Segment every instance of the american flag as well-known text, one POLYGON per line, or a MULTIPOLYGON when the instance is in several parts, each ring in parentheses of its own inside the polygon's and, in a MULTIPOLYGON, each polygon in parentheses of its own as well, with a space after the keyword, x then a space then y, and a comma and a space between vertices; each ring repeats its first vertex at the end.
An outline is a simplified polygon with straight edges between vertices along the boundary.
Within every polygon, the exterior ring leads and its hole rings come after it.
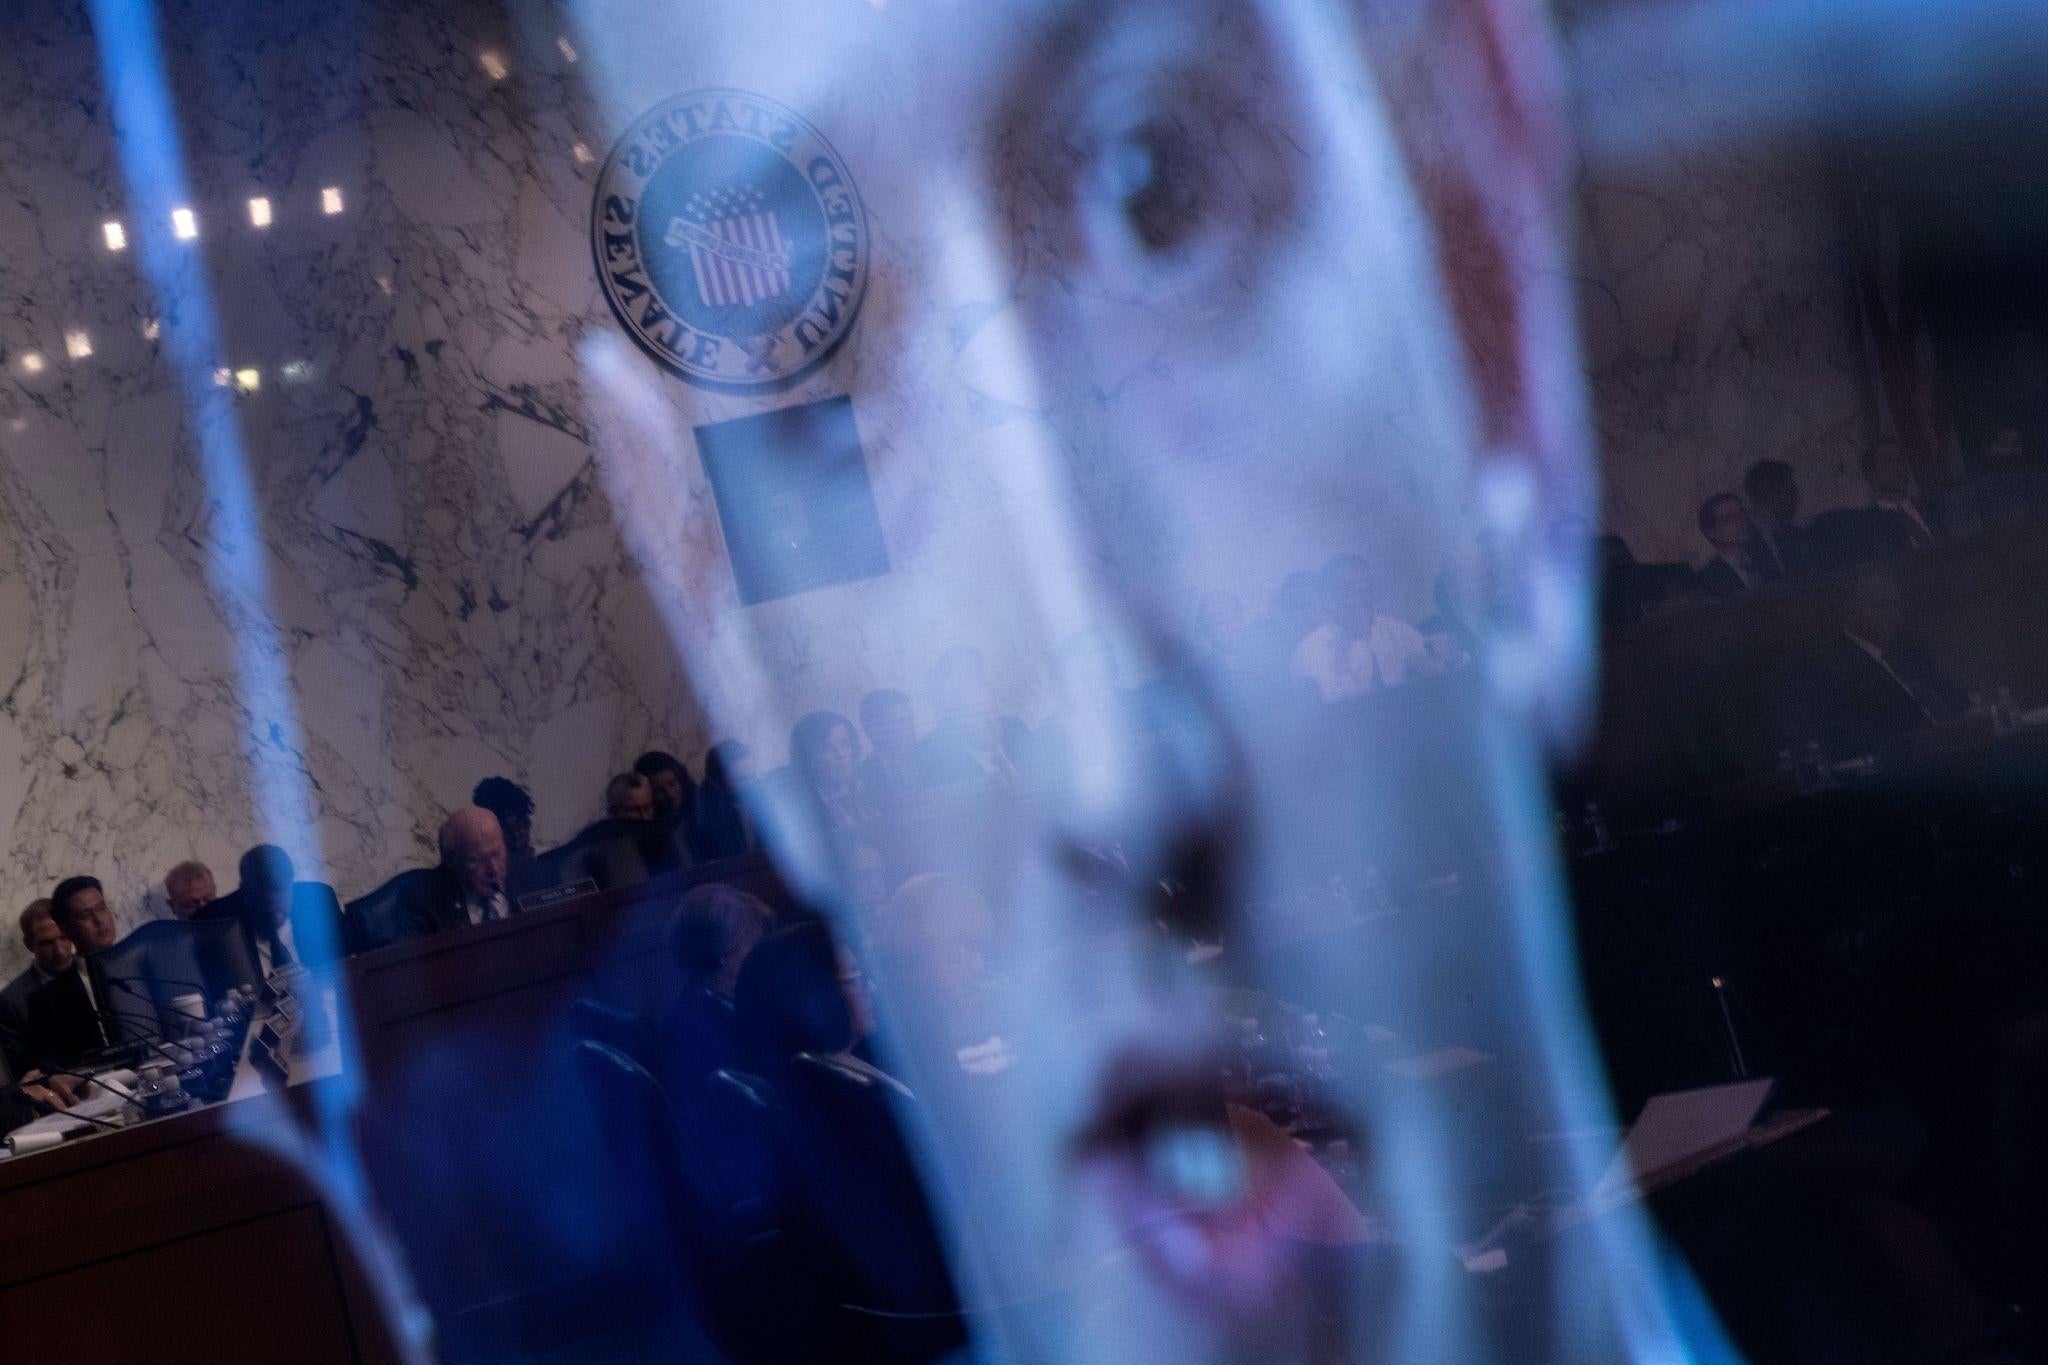
POLYGON ((750 306, 762 300, 778 297, 791 289, 790 250, 783 240, 774 211, 763 211, 764 197, 750 186, 729 187, 693 194, 684 207, 686 216, 671 218, 664 241, 672 248, 688 247, 700 297, 708 307, 750 306))

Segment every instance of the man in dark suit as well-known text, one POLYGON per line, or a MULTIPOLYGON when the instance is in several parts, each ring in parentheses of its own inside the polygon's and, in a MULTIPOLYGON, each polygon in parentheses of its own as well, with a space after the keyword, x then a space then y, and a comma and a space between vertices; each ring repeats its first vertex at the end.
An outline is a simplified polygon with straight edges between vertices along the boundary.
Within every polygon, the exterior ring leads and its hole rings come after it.
POLYGON ((1871 491, 1871 503, 1861 508, 1837 509, 1817 516, 1808 531, 1817 564, 1824 568, 1841 568, 1888 562, 1935 543, 1934 517, 1924 510, 1913 492, 1912 475, 1896 442, 1880 442, 1865 461, 1865 475, 1871 491))
POLYGON ((90 876, 72 876, 61 881, 51 895, 53 922, 76 947, 78 959, 29 997, 23 1046, 29 1060, 42 1069, 68 1068, 111 1040, 106 1020, 107 1004, 97 997, 85 969, 84 959, 113 945, 117 938, 115 921, 98 880, 90 876))
POLYGON ((440 864, 405 875, 392 887, 395 898, 393 915, 402 937, 423 937, 459 927, 507 918, 514 911, 507 893, 507 850, 496 816, 481 807, 467 806, 452 812, 439 831, 440 864))
POLYGON ((1707 498, 1699 507, 1696 518, 1699 529, 1713 551, 1713 557, 1697 572, 1696 587, 1702 595, 1715 599, 1735 598, 1776 579, 1769 565, 1752 558, 1754 534, 1743 499, 1733 493, 1720 493, 1707 498))
POLYGON ((295 868, 288 854, 279 846, 264 844, 250 848, 239 860, 237 890, 204 906, 192 915, 195 920, 239 919, 247 929, 265 975, 288 966, 312 963, 341 954, 341 911, 335 892, 326 883, 295 881, 295 868))
POLYGON ((49 897, 32 901, 19 918, 23 942, 32 957, 31 965, 0 990, 0 1065, 4 1065, 0 1081, 24 1075, 32 1065, 25 1051, 29 1001, 36 992, 70 969, 76 958, 76 948, 56 925, 49 897))
POLYGON ((1788 579, 1802 575, 1812 567, 1811 551, 1803 528, 1798 524, 1800 493, 1792 466, 1783 460, 1767 459, 1754 462, 1744 474, 1744 491, 1752 528, 1748 559, 1773 579, 1788 579))
POLYGON ((1893 574, 1881 567, 1868 567, 1847 584, 1840 627, 1800 662, 1780 686, 1776 706, 1781 737, 1794 746, 1816 741, 1830 758, 1840 759, 1883 752, 1933 724, 1962 715, 1968 703, 1960 691, 1925 652, 1904 637, 1900 592, 1893 574))

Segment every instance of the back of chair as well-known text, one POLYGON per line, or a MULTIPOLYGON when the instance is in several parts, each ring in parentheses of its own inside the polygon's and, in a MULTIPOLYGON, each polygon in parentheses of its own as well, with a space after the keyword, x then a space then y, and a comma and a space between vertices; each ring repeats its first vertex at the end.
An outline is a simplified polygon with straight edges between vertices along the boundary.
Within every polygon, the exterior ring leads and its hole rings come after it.
POLYGON ((230 919, 194 921, 155 920, 139 926, 119 942, 87 959, 92 984, 102 1011, 118 1017, 123 1042, 160 1036, 173 1032, 171 1002, 179 996, 198 994, 210 1010, 230 988, 259 985, 262 978, 258 956, 241 921, 230 919))
POLYGON ((639 1016, 586 997, 579 997, 571 1003, 568 1013, 568 1027, 575 1040, 602 1043, 625 1055, 644 1067, 648 1066, 651 1054, 652 1032, 646 1020, 639 1016))
POLYGON ((345 953, 366 952, 398 941, 405 936, 406 928, 399 920, 407 889, 424 877, 432 876, 432 869, 411 869, 394 876, 367 894, 348 902, 343 911, 342 946, 345 953))

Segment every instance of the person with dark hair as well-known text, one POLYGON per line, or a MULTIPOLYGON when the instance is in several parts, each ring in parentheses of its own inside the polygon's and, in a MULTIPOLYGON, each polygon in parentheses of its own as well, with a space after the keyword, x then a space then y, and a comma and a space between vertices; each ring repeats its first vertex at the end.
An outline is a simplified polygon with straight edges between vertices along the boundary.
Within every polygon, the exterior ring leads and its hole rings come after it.
POLYGON ((1927 653, 1906 634, 1899 584, 1890 569, 1872 564, 1858 571, 1844 586, 1838 627, 1817 650, 1797 662, 1780 686, 1775 704, 1781 740, 1792 747, 1815 741, 1831 759, 1853 758, 1894 748, 1916 732, 1962 715, 1967 703, 1962 693, 1927 653))
POLYGON ((207 905, 193 917, 199 920, 239 919, 247 928, 265 975, 292 965, 319 965, 322 959, 343 954, 341 908, 334 889, 325 883, 296 880, 294 863, 282 847, 262 843, 245 851, 238 863, 238 890, 207 905), (321 956, 312 956, 318 944, 321 956))
POLYGON ((800 718, 792 729, 789 746, 790 766, 803 791, 824 817, 827 828, 838 834, 863 829, 871 815, 869 803, 858 781, 858 739, 851 723, 836 712, 814 711, 800 718))
POLYGON ((726 740, 711 747, 705 756, 703 781, 698 790, 692 842, 699 862, 740 856, 759 848, 759 840, 745 806, 745 790, 751 785, 756 770, 750 747, 737 740, 726 740))
POLYGON ((8 1076, 21 1076, 31 1067, 25 1049, 29 1002, 35 993, 72 969, 77 957, 75 947, 59 928, 51 912, 52 900, 40 897, 23 910, 18 920, 24 947, 30 952, 31 963, 0 991, 0 1056, 5 1058, 8 1076))
POLYGON ((479 781, 472 794, 472 804, 496 814, 504 839, 509 861, 515 865, 534 859, 533 828, 534 802, 527 790, 503 776, 491 776, 479 781))
POLYGON ((881 807, 891 807, 915 787, 917 775, 916 752, 918 740, 913 701, 907 693, 891 688, 872 690, 861 699, 858 710, 861 729, 867 740, 871 754, 859 765, 859 784, 872 803, 881 807))
POLYGON ((34 993, 28 1001, 22 1044, 25 1060, 44 1071, 69 1068, 110 1040, 102 1015, 105 1005, 95 994, 83 959, 114 945, 119 934, 99 880, 86 874, 64 878, 50 896, 53 922, 78 950, 72 965, 34 993))
POLYGON ((67 877, 58 883, 52 894, 52 911, 59 926, 83 955, 90 955, 113 945, 118 937, 118 929, 113 914, 106 901, 102 885, 97 878, 87 875, 67 877))
POLYGON ((1808 533, 1817 563, 1824 568, 1847 568, 1888 562, 1933 544, 1936 540, 1935 518, 1923 509, 1914 490, 1913 474, 1897 441, 1882 440, 1872 448, 1864 460, 1864 474, 1870 490, 1870 502, 1862 507, 1830 510, 1815 517, 1808 533))
POLYGON ((1812 566, 1812 555, 1803 528, 1799 525, 1800 493, 1792 465, 1780 459, 1764 459, 1754 462, 1745 473, 1743 487, 1753 531, 1749 555, 1750 562, 1761 567, 1773 580, 1789 579, 1807 572, 1812 566))
POLYGON ((1703 596, 1714 599, 1736 598, 1774 579, 1770 568, 1753 558, 1754 534, 1745 504, 1738 494, 1718 493, 1701 502, 1696 517, 1698 527, 1714 554, 1696 573, 1696 588, 1703 596))
POLYGON ((2002 527, 2023 524, 2036 518, 2048 507, 2048 467, 2030 456, 2025 430, 2017 423, 2004 421, 1993 424, 1980 452, 1961 481, 1946 492, 1942 500, 1942 529, 1948 534, 1964 538, 2002 527))
POLYGON ((697 786, 686 765, 669 753, 662 751, 648 751, 635 760, 632 771, 647 778, 651 786, 655 818, 688 821, 694 813, 697 786))

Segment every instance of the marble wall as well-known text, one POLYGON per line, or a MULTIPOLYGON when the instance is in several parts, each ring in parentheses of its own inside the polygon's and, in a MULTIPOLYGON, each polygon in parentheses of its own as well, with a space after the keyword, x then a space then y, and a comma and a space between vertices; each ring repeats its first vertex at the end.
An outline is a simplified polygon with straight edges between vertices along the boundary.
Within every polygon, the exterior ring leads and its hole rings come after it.
MULTIPOLYGON (((163 8, 199 237, 184 247, 219 301, 224 368, 259 491, 270 596, 304 738, 291 760, 314 793, 316 824, 282 829, 252 804, 241 739, 255 722, 237 685, 234 617, 208 578, 212 505, 155 302, 134 250, 110 251, 103 225, 162 232, 131 220, 90 29, 69 7, 24 5, 0 20, 0 907, 11 910, 77 870, 99 873, 124 924, 155 913, 156 880, 175 860, 198 855, 231 887, 235 855, 260 837, 277 840, 351 896, 432 855, 432 829, 480 776, 504 772, 535 788, 541 841, 561 840, 594 816, 604 778, 649 746, 697 759, 710 734, 680 675, 670 634, 677 612, 715 618, 731 586, 671 570, 669 548, 715 538, 707 488, 686 452, 670 452, 637 488, 601 477, 578 346, 617 331, 592 272, 587 224, 595 176, 618 119, 585 99, 591 61, 561 24, 512 25, 503 6, 365 0, 324 8, 178 3, 163 8), (619 496, 660 504, 659 516, 618 517, 619 496), (249 198, 271 202, 270 226, 251 224, 249 198)), ((1853 497, 1858 361, 1835 263, 1831 209, 1798 162, 1717 153, 1588 168, 1581 294, 1608 485, 1608 520, 1650 558, 1692 551, 1691 507, 1762 453, 1795 459, 1819 504, 1853 497)), ((756 632, 786 694, 731 727, 779 761, 781 716, 889 683, 916 689, 936 642, 870 631, 860 606, 888 585, 844 589, 844 641, 865 666, 822 668, 816 641, 763 608, 756 632)), ((980 534, 976 509, 1001 490, 943 467, 945 451, 892 449, 885 434, 871 453, 929 473, 895 481, 881 509, 891 537, 980 534)), ((914 360, 852 345, 795 397, 844 391, 853 376, 929 363, 954 378, 1001 374, 976 356, 986 317, 951 319, 952 349, 914 360)), ((916 306, 918 242, 889 224, 877 260, 896 271, 868 304, 876 319, 916 306)), ((965 440, 1018 419, 1018 396, 976 377, 947 400, 965 440)), ((1336 544, 1278 546, 1241 593, 1256 613, 1284 569, 1309 564, 1336 544)), ((671 384, 672 412, 687 424, 759 409, 671 384)), ((626 112, 669 92, 662 69, 606 80, 626 112)), ((1006 703, 1030 713, 1040 664, 1009 660, 1006 703)), ((1399 502, 1364 510, 1396 541, 1415 520, 1399 502)), ((1427 583, 1411 574, 1392 590, 1419 611, 1427 583)), ((0 936, 0 972, 21 960, 11 933, 0 936)))

